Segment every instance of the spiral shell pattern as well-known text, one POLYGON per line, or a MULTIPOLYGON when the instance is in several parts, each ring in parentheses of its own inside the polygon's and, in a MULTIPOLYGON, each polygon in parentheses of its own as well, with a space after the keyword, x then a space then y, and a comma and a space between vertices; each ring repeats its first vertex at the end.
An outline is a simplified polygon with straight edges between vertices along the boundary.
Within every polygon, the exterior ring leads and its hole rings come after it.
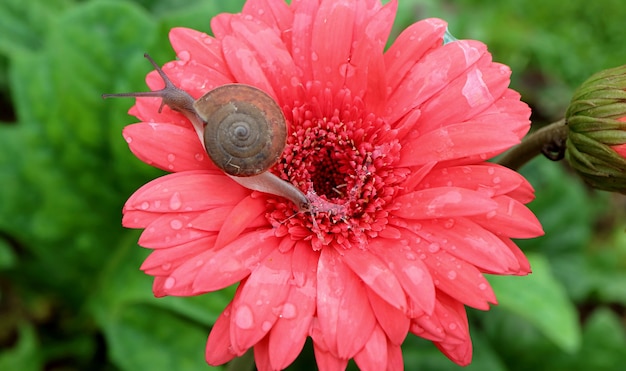
POLYGON ((229 84, 217 88, 207 93, 194 103, 194 108, 199 117, 205 121, 204 142, 208 155, 215 164, 228 174, 235 176, 253 176, 268 170, 278 161, 285 147, 287 131, 285 120, 281 109, 271 97, 259 89, 248 85, 240 84, 229 84))

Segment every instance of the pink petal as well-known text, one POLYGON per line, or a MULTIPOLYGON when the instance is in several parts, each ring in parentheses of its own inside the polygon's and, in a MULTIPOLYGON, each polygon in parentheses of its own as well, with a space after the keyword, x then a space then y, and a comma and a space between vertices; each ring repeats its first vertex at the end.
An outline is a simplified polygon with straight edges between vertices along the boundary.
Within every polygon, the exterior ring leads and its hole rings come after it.
POLYGON ((352 44, 354 40, 353 34, 355 27, 355 5, 353 1, 343 0, 336 1, 325 1, 321 3, 314 22, 312 37, 312 57, 313 79, 321 81, 324 85, 329 84, 337 89, 343 87, 346 77, 342 75, 342 67, 345 72, 344 65, 351 60, 352 44))
POLYGON ((370 290, 368 290, 368 297, 379 326, 383 329, 390 342, 401 346, 408 332, 410 324, 410 320, 406 315, 406 314, 394 307, 370 290))
POLYGON ((225 56, 231 69, 239 82, 252 84, 266 91, 280 102, 291 102, 295 101, 294 88, 302 84, 297 77, 299 73, 290 53, 280 36, 276 31, 252 20, 248 20, 244 17, 236 17, 231 21, 234 32, 238 39, 236 44, 233 40, 234 45, 238 45, 238 49, 225 51, 225 56), (243 58, 253 58, 247 62, 240 59, 243 58), (262 74, 264 78, 260 78, 257 74, 262 74), (264 85, 266 79, 269 86, 264 85), (261 85, 256 85, 258 81, 261 85))
POLYGON ((489 303, 497 303, 496 298, 488 282, 478 269, 463 260, 455 258, 440 248, 439 244, 422 241, 421 247, 412 246, 419 255, 423 258, 424 262, 428 267, 436 287, 450 296, 466 305, 479 309, 485 310, 489 310, 489 303))
POLYGON ((489 163, 484 164, 461 166, 443 167, 432 170, 423 180, 417 189, 443 187, 450 186, 459 187, 482 192, 489 197, 505 194, 514 191, 527 184, 524 178, 518 173, 505 167, 489 163))
POLYGON ((357 353, 354 357, 355 362, 361 371, 365 371, 369 370, 374 371, 385 370, 387 367, 387 340, 385 334, 380 327, 376 326, 375 327, 369 339, 366 343, 362 350, 357 353))
POLYGON ((451 123, 471 120, 487 109, 492 107, 495 101, 499 99, 506 91, 510 81, 510 69, 503 65, 492 63, 490 53, 485 53, 477 62, 460 76, 450 81, 445 88, 433 96, 420 107, 422 114, 420 118, 419 130, 426 132, 442 127, 451 123))
POLYGON ((230 337, 230 320, 232 303, 229 303, 228 305, 220 315, 213 326, 207 340, 205 355, 206 362, 212 366, 216 366, 224 364, 239 355, 232 352, 230 337))
POLYGON ((387 354, 388 364, 386 370, 389 371, 399 371, 404 370, 404 365, 402 351, 401 347, 392 343, 388 343, 387 354))
POLYGON ((164 214, 152 222, 142 233, 137 243, 141 246, 149 248, 166 248, 179 245, 212 235, 214 233, 197 230, 189 227, 189 222, 200 214, 197 212, 192 212, 188 213, 172 213, 164 214))
POLYGON ((376 114, 382 113, 382 110, 385 106, 387 94, 386 71, 383 53, 393 22, 397 8, 397 1, 392 1, 374 13, 363 7, 364 2, 357 2, 361 6, 357 11, 357 18, 356 23, 360 25, 365 24, 365 27, 356 27, 355 29, 353 49, 350 60, 345 62, 341 67, 341 73, 344 77, 346 87, 359 96, 365 95, 365 103, 369 111, 376 114))
POLYGON ((499 153, 520 142, 516 134, 503 128, 500 122, 487 124, 467 123, 455 124, 440 128, 413 138, 407 139, 402 145, 401 158, 399 166, 409 166, 422 165, 432 161, 441 161, 457 159, 475 155, 499 153))
POLYGON ((389 267, 393 269, 404 290, 413 303, 418 308, 427 313, 432 313, 435 302, 435 291, 428 267, 425 266, 423 262, 408 246, 413 236, 409 232, 403 231, 403 238, 397 240, 379 239, 375 241, 371 241, 369 248, 382 259, 385 259, 389 267), (405 241, 406 245, 402 242, 405 241))
POLYGON ((423 229, 415 233, 432 243, 436 243, 452 255, 480 268, 485 271, 501 274, 511 274, 519 271, 520 266, 517 258, 503 241, 488 230, 466 218, 455 218, 443 221, 425 222, 423 229))
POLYGON ((477 223, 499 235, 515 238, 531 238, 543 235, 543 230, 540 223, 532 212, 528 208, 518 201, 510 197, 504 195, 495 197, 492 199, 498 203, 498 208, 483 215, 477 215, 470 217, 477 223))
POLYGON ((255 51, 249 49, 245 43, 237 37, 232 36, 228 36, 223 39, 223 49, 224 55, 230 69, 238 82, 254 86, 262 90, 273 97, 278 97, 277 93, 274 89, 269 77, 265 72, 257 59, 255 51))
POLYGON ((125 210, 135 210, 158 213, 172 213, 207 210, 213 207, 227 205, 234 205, 249 194, 249 191, 237 184, 225 175, 218 175, 206 169, 169 174, 150 182, 139 189, 129 198, 124 207, 125 210))
POLYGON ((122 225, 127 228, 144 228, 146 227, 160 217, 163 214, 156 213, 146 212, 138 210, 125 210, 123 216, 122 221, 122 225))
POLYGON ((254 345, 254 360, 257 371, 272 371, 277 369, 271 366, 269 355, 269 338, 270 337, 266 336, 254 345))
POLYGON ((204 212, 190 222, 190 227, 201 230, 206 231, 219 232, 223 225, 226 219, 230 214, 235 206, 227 205, 225 206, 215 207, 204 212))
POLYGON ((242 14, 250 15, 263 21, 265 25, 275 30, 278 34, 283 36, 283 40, 287 43, 288 36, 291 36, 291 25, 292 27, 294 17, 292 11, 287 3, 281 0, 249 0, 243 5, 242 14))
POLYGON ((483 214, 496 209, 499 205, 490 198, 478 192, 456 187, 440 187, 421 190, 413 192, 397 197, 395 201, 397 210, 392 211, 395 216, 411 219, 426 219, 448 217, 483 214))
POLYGON ((260 261, 260 265, 254 269, 239 291, 239 295, 233 300, 231 328, 230 327, 233 350, 237 352, 242 352, 253 346, 269 332, 278 318, 279 313, 275 313, 275 308, 282 307, 289 292, 288 280, 291 276, 291 254, 283 254, 276 249, 260 261))
POLYGON ((339 358, 330 353, 330 352, 320 348, 319 344, 314 341, 313 345, 316 363, 316 365, 320 371, 345 371, 348 364, 348 359, 339 358))
MULTIPOLYGON (((320 5, 318 2, 310 1, 293 1, 292 6, 294 13, 294 22, 292 28, 292 57, 297 66, 302 70, 302 81, 311 81, 313 78, 313 69, 312 71, 313 57, 312 41, 314 31, 313 27, 314 23, 314 19, 312 15, 316 14, 320 5)), ((316 56, 319 60, 319 55, 316 56)))
MULTIPOLYGON (((155 289, 155 295, 160 296, 170 295, 171 296, 191 296, 205 293, 209 291, 194 287, 194 283, 203 262, 208 260, 216 254, 216 250, 211 249, 212 245, 207 245, 205 249, 201 251, 194 251, 194 253, 186 256, 184 260, 172 262, 178 264, 170 269, 169 273, 161 283, 157 290, 155 289)), ((155 281, 161 277, 155 277, 155 281)))
POLYGON ((390 269, 383 261, 368 251, 354 248, 343 250, 341 258, 352 271, 373 291, 393 306, 403 311, 407 309, 406 297, 404 291, 394 273, 394 270, 390 269))
POLYGON ((192 61, 196 61, 211 68, 215 73, 223 76, 231 81, 234 81, 230 72, 225 63, 221 50, 221 41, 204 33, 192 29, 180 27, 175 27, 170 30, 169 35, 170 41, 177 54, 181 54, 188 53, 188 59, 192 61))
MULTIPOLYGON (((412 108, 419 107, 438 93, 446 90, 448 85, 459 76, 466 76, 466 71, 486 54, 487 50, 484 44, 473 41, 460 41, 447 44, 437 48, 433 49, 415 64, 396 88, 392 90, 387 109, 389 122, 394 122, 404 115, 412 108)), ((460 95, 458 99, 464 99, 460 95)), ((454 109, 452 106, 447 108, 454 109)))
MULTIPOLYGON (((239 236, 241 232, 248 228, 255 219, 266 212, 267 206, 267 201, 263 198, 253 198, 249 195, 237 204, 226 218, 219 232, 216 244, 218 248, 232 241, 239 236)), ((266 226, 269 227, 269 223, 268 221, 266 226)))
POLYGON ((611 148, 624 158, 626 158, 626 144, 622 144, 620 145, 612 146, 611 148))
POLYGON ((326 248, 321 251, 317 272, 317 314, 322 332, 331 353, 343 359, 352 358, 364 345, 369 338, 375 323, 375 318, 368 301, 362 282, 342 261, 339 254, 333 248, 326 248))
POLYGON ((449 297, 442 295, 439 308, 439 316, 443 319, 442 323, 446 332, 446 338, 442 341, 434 342, 438 349, 454 362, 462 366, 468 365, 471 361, 472 357, 472 343, 470 338, 466 312, 462 304, 449 297))
POLYGON ((447 23, 439 19, 432 18, 425 19, 411 25, 403 31, 385 53, 384 57, 387 70, 387 83, 391 91, 396 90, 399 84, 414 65, 418 61, 422 58, 424 54, 442 45, 443 41, 443 35, 447 27, 447 23))
POLYGON ((304 345, 316 307, 316 278, 315 269, 317 265, 318 254, 313 252, 306 244, 298 244, 294 250, 292 258, 292 268, 295 279, 291 286, 288 296, 279 312, 279 318, 269 334, 269 356, 273 369, 284 369, 296 359, 304 345))
POLYGON ((199 255, 211 249, 215 243, 216 236, 214 235, 189 242, 185 244, 173 247, 153 250, 151 254, 146 258, 140 268, 147 274, 155 276, 167 276, 173 271, 192 257, 199 255))
POLYGON ((195 290, 207 292, 221 289, 237 282, 250 274, 261 262, 268 255, 278 247, 280 239, 274 237, 271 229, 251 232, 243 235, 234 241, 220 249, 206 260, 202 261, 190 261, 189 264, 194 267, 199 266, 199 268, 193 284, 195 290))
POLYGON ((439 292, 438 297, 437 304, 432 315, 426 315, 413 319, 410 330, 413 334, 438 343, 457 344, 462 344, 466 342, 471 342, 469 331, 469 327, 464 307, 462 303, 450 297, 444 293, 439 292))
MULTIPOLYGON (((510 239, 505 237, 501 237, 502 240, 509 248, 516 257, 520 266, 520 270, 512 274, 519 275, 526 275, 531 273, 530 263, 525 255, 521 249, 510 239)), ((490 273, 492 272, 487 272, 490 273)))

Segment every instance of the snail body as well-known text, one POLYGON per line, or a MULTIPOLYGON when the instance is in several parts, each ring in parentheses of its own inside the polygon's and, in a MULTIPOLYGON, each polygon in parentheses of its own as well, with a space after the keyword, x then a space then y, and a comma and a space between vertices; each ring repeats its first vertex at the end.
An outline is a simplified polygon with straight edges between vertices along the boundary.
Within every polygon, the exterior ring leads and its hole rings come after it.
POLYGON ((103 98, 114 97, 158 97, 162 99, 161 107, 165 105, 185 115, 191 122, 210 159, 233 180, 246 188, 287 198, 291 201, 302 211, 308 210, 309 202, 304 193, 290 183, 268 171, 279 159, 285 147, 287 131, 285 119, 279 106, 272 98, 260 89, 245 84, 232 84, 224 85, 208 92, 196 101, 187 92, 175 86, 158 65, 146 54, 145 56, 153 65, 165 83, 165 88, 156 91, 114 94, 104 94, 103 98))

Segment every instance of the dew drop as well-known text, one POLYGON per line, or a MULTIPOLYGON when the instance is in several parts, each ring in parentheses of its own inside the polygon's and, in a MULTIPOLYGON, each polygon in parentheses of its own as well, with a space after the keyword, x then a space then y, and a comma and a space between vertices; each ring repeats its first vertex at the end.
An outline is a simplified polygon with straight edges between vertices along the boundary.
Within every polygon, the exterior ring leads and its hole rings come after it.
POLYGON ((178 192, 174 192, 174 193, 170 199, 169 204, 170 209, 173 210, 178 210, 182 206, 182 202, 180 197, 180 193, 178 192))
POLYGON ((479 289, 483 291, 487 289, 487 284, 485 283, 480 283, 478 286, 479 289))
POLYGON ((455 220, 453 219, 448 219, 444 224, 444 228, 449 229, 451 229, 455 224, 455 220))
POLYGON ((182 62, 187 63, 191 58, 189 51, 183 50, 177 53, 177 55, 178 59, 182 62))
POLYGON ((140 205, 140 207, 142 210, 146 210, 149 209, 150 205, 149 202, 145 201, 140 205))
POLYGON ((173 154, 171 153, 167 155, 167 160, 170 162, 174 162, 176 158, 177 157, 173 154))
POLYGON ((176 219, 175 219, 170 222, 170 227, 175 230, 179 230, 182 228, 183 224, 180 220, 176 219))
POLYGON ((265 12, 264 9, 258 9, 258 10, 257 12, 259 16, 263 16, 265 12))
POLYGON ((164 288, 166 289, 170 289, 173 288, 176 282, 175 278, 171 277, 169 277, 165 280, 164 284, 164 288))
POLYGON ((405 255, 406 259, 411 261, 416 260, 416 258, 415 254, 411 253, 406 253, 405 255))
POLYGON ((450 270, 452 271, 449 271, 447 275, 448 279, 453 280, 457 277, 457 273, 458 272, 450 270))
POLYGON ((319 57, 317 53, 316 52, 312 52, 311 55, 311 60, 315 62, 318 61, 319 57))
POLYGON ((486 213, 486 217, 487 219, 491 219, 496 216, 497 212, 498 211, 493 210, 491 211, 490 211, 486 213))
POLYGON ((264 332, 265 332, 269 331, 272 327, 272 322, 268 321, 264 321, 261 327, 264 332))
POLYGON ((492 180, 492 182, 495 184, 499 184, 501 182, 501 178, 496 176, 496 178, 495 176, 492 180))
POLYGON ((169 271, 171 269, 172 265, 171 263, 164 263, 163 265, 162 263, 161 269, 165 271, 169 271))
POLYGON ((453 322, 449 324, 448 327, 451 331, 455 331, 457 328, 457 324, 453 322))
POLYGON ((195 267, 199 267, 203 265, 204 265, 204 260, 202 259, 198 259, 200 260, 197 260, 195 264, 197 266, 195 267))
POLYGON ((288 319, 292 319, 296 317, 297 312, 296 307, 294 304, 290 303, 285 303, 282 310, 282 318, 288 319))
POLYGON ((493 175, 495 173, 495 169, 492 167, 488 167, 487 171, 489 175, 493 175))
POLYGON ((204 155, 201 153, 196 153, 194 156, 194 158, 198 161, 203 161, 204 159, 204 155))
POLYGON ((126 136, 125 139, 128 144, 132 143, 133 140, 132 137, 128 136, 126 136))
POLYGON ((428 247, 428 251, 432 253, 435 253, 439 251, 440 249, 440 245, 437 243, 431 243, 428 247))
POLYGON ((236 325, 240 328, 246 330, 244 329, 249 329, 253 326, 254 322, 253 313, 250 307, 244 304, 239 307, 236 312, 234 316, 234 320, 236 325))

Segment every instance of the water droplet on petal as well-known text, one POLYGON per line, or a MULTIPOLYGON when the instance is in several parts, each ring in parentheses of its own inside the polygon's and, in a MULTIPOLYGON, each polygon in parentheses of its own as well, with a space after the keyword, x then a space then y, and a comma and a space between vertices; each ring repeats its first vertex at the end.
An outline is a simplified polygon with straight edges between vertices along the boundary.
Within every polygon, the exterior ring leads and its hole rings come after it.
POLYGON ((495 169, 492 167, 488 167, 487 171, 489 175, 493 175, 495 173, 495 169))
POLYGON ((282 315, 282 318, 289 319, 295 318, 297 313, 296 307, 294 304, 290 303, 285 303, 283 307, 281 315, 282 315))
POLYGON ((133 140, 132 137, 128 136, 126 136, 125 139, 128 144, 132 143, 133 140))
POLYGON ((163 269, 161 270, 167 271, 171 269, 172 265, 171 263, 164 263, 165 264, 162 264, 161 268, 163 269))
POLYGON ((167 155, 167 160, 170 162, 174 162, 176 158, 176 156, 175 155, 170 153, 170 154, 167 155))
POLYGON ((487 284, 485 283, 480 283, 478 286, 479 289, 484 291, 485 290, 487 289, 487 284))
POLYGON ((146 210, 149 209, 150 205, 147 201, 144 201, 140 206, 140 207, 142 210, 146 210))
POLYGON ((437 243, 431 243, 428 247, 428 251, 432 253, 435 253, 439 251, 440 249, 440 245, 437 243))
POLYGON ((272 327, 272 323, 269 321, 264 321, 261 326, 262 330, 266 332, 270 330, 272 327))
POLYGON ((489 219, 490 219, 496 216, 497 212, 498 211, 493 210, 486 213, 486 218, 489 219))
POLYGON ((253 313, 248 305, 242 305, 238 307, 236 312, 234 315, 234 319, 235 323, 239 328, 244 329, 249 329, 253 326, 254 322, 253 313))
POLYGON ((196 153, 194 156, 194 158, 198 161, 203 161, 204 159, 204 155, 201 153, 196 153))
POLYGON ((311 60, 315 62, 318 61, 319 57, 317 53, 316 52, 312 52, 311 55, 311 60))
POLYGON ((444 228, 448 229, 452 228, 455 224, 455 220, 453 219, 448 219, 444 224, 444 228))
POLYGON ((449 324, 448 327, 451 331, 455 331, 457 328, 457 324, 453 322, 449 324))
POLYGON ((501 178, 496 176, 496 178, 495 176, 492 180, 494 184, 499 184, 501 182, 501 178))
POLYGON ((406 253, 405 256, 407 260, 411 260, 411 261, 416 259, 416 258, 415 254, 411 253, 406 253))
POLYGON ((454 280, 457 276, 457 272, 455 271, 449 271, 447 275, 447 276, 450 280, 454 280))
POLYGON ((177 58, 182 62, 186 63, 190 60, 191 56, 189 52, 190 51, 183 50, 177 53, 177 58))
POLYGON ((182 207, 182 202, 180 197, 180 193, 175 191, 170 199, 169 205, 170 209, 174 211, 180 209, 181 205, 182 207))
POLYGON ((175 230, 178 230, 182 228, 183 224, 180 220, 176 219, 175 219, 170 222, 170 227, 175 230))
POLYGON ((164 288, 166 289, 170 289, 175 286, 176 281, 173 277, 169 277, 165 280, 164 284, 164 288))

